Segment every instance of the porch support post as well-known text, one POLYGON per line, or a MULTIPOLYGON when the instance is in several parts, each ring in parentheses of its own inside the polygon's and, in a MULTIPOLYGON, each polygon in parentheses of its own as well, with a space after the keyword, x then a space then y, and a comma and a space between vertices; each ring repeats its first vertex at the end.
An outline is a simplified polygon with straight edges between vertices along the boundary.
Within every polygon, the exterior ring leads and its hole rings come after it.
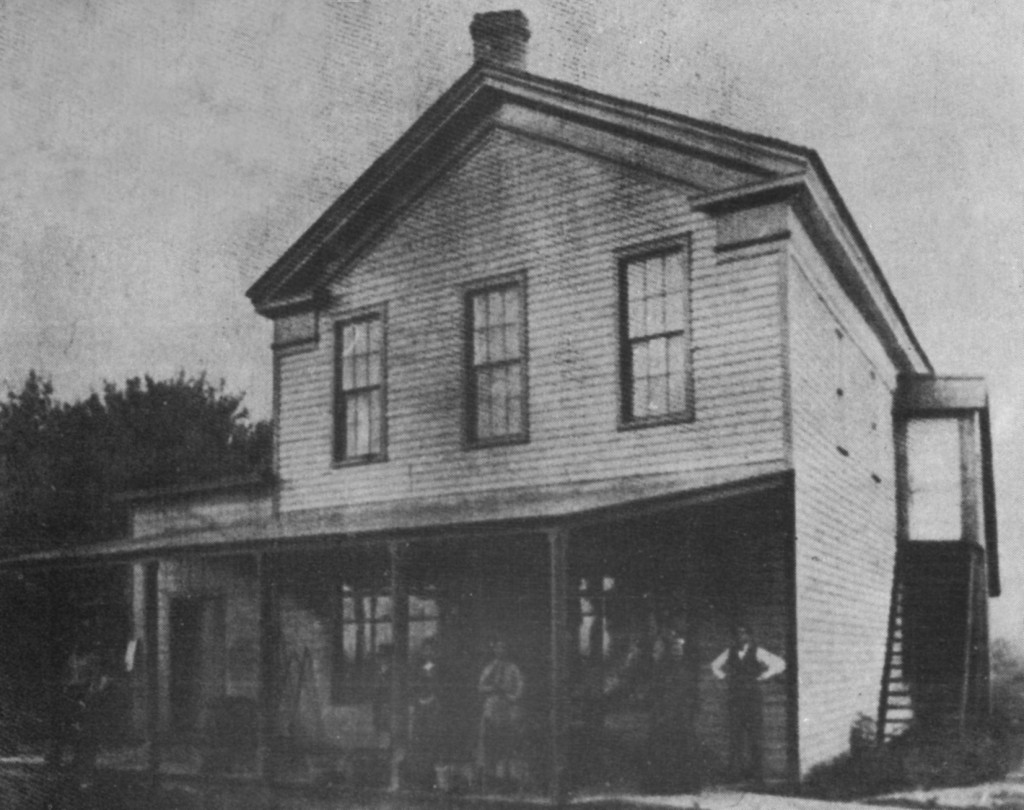
POLYGON ((145 562, 143 587, 144 595, 144 647, 146 663, 147 729, 149 746, 148 753, 148 763, 151 779, 155 786, 159 778, 161 761, 160 728, 160 672, 159 629, 159 561, 145 562))
POLYGON ((278 594, 277 581, 267 553, 258 553, 257 562, 259 601, 259 663, 257 739, 258 765, 261 778, 267 781, 273 781, 273 752, 275 744, 277 727, 278 661, 279 637, 278 594))
POLYGON ((800 749, 800 736, 798 634, 799 621, 796 570, 797 561, 796 552, 796 522, 795 479, 790 472, 787 484, 780 497, 785 498, 785 515, 786 535, 784 539, 783 562, 786 610, 790 613, 786 622, 785 651, 786 669, 783 675, 786 700, 786 746, 788 782, 792 785, 799 785, 801 776, 800 749))
POLYGON ((550 559, 551 609, 550 641, 551 645, 551 691, 550 730, 551 772, 549 789, 552 803, 560 807, 566 803, 569 791, 567 722, 568 718, 568 696, 567 679, 569 674, 567 611, 567 552, 569 533, 565 528, 555 528, 547 531, 550 559))
POLYGON ((389 788, 394 792, 403 788, 403 767, 407 755, 409 722, 407 683, 409 636, 408 607, 408 593, 403 563, 405 544, 398 541, 391 541, 388 545, 390 564, 390 588, 393 611, 393 657, 391 669, 391 705, 390 709, 391 755, 389 788))
POLYGON ((56 575, 51 568, 44 572, 44 584, 48 638, 47 658, 48 672, 47 706, 49 714, 49 733, 52 750, 56 750, 59 732, 58 703, 61 696, 62 682, 61 640, 60 628, 57 620, 58 610, 56 603, 57 583, 56 575))

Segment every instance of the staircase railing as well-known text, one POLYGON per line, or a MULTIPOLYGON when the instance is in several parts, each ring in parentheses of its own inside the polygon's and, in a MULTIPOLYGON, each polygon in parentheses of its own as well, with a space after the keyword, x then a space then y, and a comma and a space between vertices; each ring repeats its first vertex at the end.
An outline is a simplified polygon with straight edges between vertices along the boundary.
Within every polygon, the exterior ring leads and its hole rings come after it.
POLYGON ((913 719, 913 708, 908 680, 906 676, 906 649, 903 624, 903 602, 905 554, 898 548, 895 556, 888 623, 886 647, 881 685, 877 725, 877 743, 883 744, 905 732, 910 726, 913 719))

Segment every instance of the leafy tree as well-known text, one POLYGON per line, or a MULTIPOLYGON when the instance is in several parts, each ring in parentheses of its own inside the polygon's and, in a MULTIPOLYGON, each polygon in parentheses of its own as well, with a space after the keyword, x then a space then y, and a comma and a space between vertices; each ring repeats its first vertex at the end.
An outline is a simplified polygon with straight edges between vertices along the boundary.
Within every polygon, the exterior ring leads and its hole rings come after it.
POLYGON ((0 537, 8 552, 88 542, 117 535, 124 527, 124 506, 112 496, 128 491, 202 482, 268 470, 272 430, 268 422, 250 422, 241 398, 209 383, 204 375, 188 377, 183 372, 164 381, 138 377, 127 380, 123 388, 108 382, 101 393, 71 404, 56 400, 51 383, 31 371, 20 391, 9 391, 6 402, 0 402, 0 537))

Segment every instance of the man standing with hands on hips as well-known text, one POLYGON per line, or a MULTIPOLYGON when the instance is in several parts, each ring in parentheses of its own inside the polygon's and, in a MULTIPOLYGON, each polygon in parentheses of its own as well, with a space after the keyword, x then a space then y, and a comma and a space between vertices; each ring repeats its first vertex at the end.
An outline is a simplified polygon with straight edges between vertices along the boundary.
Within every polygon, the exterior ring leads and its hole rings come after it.
POLYGON ((763 702, 760 684, 782 673, 787 666, 784 660, 757 645, 747 625, 740 623, 734 627, 734 643, 720 654, 710 665, 716 678, 727 681, 729 738, 729 770, 732 777, 762 782, 763 702))

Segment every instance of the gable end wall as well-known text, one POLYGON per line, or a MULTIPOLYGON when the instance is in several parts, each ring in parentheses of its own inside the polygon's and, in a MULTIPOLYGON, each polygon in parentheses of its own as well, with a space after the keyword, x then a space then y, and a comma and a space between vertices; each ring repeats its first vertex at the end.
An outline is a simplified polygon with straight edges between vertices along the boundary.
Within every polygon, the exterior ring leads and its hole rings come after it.
POLYGON ((777 248, 716 257, 714 221, 692 210, 678 184, 499 128, 490 134, 382 235, 378 243, 331 284, 332 309, 322 314, 318 342, 278 351, 280 420, 278 448, 282 511, 341 507, 407 498, 459 498, 461 503, 512 487, 544 487, 605 481, 612 489, 624 476, 665 476, 684 490, 785 469, 782 351, 778 268, 783 253, 777 248), (692 340, 696 418, 691 422, 634 430, 618 429, 617 250, 686 234, 692 249, 692 340), (528 301, 529 443, 488 449, 466 449, 463 440, 463 295, 466 285, 510 273, 525 273, 528 301), (387 304, 388 461, 352 467, 331 465, 333 322, 353 309, 387 304))
POLYGON ((886 639, 895 545, 895 473, 891 409, 896 372, 878 340, 849 301, 806 233, 794 222, 787 281, 789 355, 795 487, 796 571, 800 774, 849 750, 849 730, 860 714, 876 717, 886 639))

